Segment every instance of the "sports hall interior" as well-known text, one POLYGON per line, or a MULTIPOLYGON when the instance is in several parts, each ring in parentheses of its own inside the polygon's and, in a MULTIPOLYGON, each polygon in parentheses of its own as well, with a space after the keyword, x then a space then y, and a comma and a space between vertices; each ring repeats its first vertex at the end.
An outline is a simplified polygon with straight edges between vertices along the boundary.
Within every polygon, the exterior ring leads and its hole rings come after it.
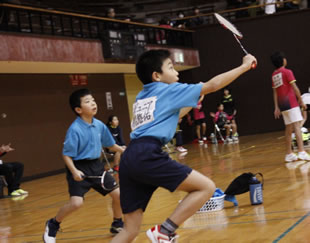
MULTIPOLYGON (((15 151, 6 155, 4 161, 20 161, 25 165, 23 185, 30 195, 22 200, 13 200, 7 197, 0 199, 0 229, 9 229, 9 237, 1 242, 41 242, 45 221, 54 215, 58 209, 68 198, 64 165, 61 152, 65 133, 75 117, 68 103, 68 96, 77 88, 87 88, 92 91, 99 108, 96 118, 106 122, 110 115, 116 114, 120 121, 126 143, 129 143, 131 114, 135 96, 143 88, 135 73, 135 60, 145 50, 165 48, 171 51, 175 67, 179 72, 180 82, 195 83, 207 81, 214 76, 240 65, 243 53, 232 34, 216 22, 211 11, 217 11, 216 7, 203 13, 206 24, 189 29, 165 28, 153 24, 112 19, 73 11, 22 4, 1 3, 0 44, 0 124, 1 144, 11 143, 15 151), (164 33, 165 37, 158 39, 164 33)), ((236 207, 227 201, 223 210, 196 214, 186 221, 178 231, 182 242, 310 242, 309 226, 310 222, 310 209, 309 162, 300 161, 289 164, 285 164, 284 125, 282 119, 275 120, 271 83, 271 75, 274 69, 270 60, 270 54, 277 49, 286 52, 289 68, 293 70, 301 93, 308 92, 309 83, 310 37, 309 27, 310 19, 310 8, 305 8, 260 15, 236 18, 236 13, 245 9, 226 9, 218 11, 233 22, 244 35, 242 42, 246 49, 258 59, 258 66, 240 77, 229 86, 237 100, 239 143, 200 146, 192 141, 196 138, 192 129, 183 130, 183 137, 188 153, 185 157, 179 157, 178 153, 171 153, 171 157, 186 164, 211 178, 223 191, 234 178, 245 172, 261 172, 264 176, 263 204, 254 206, 250 202, 248 192, 237 197, 240 206, 236 207)), ((62 230, 57 237, 58 242, 110 242, 111 236, 108 231, 111 214, 110 201, 91 190, 85 199, 85 204, 82 209, 63 223, 62 230)), ((182 198, 184 193, 171 193, 159 188, 153 197, 146 211, 141 231, 135 242, 148 242, 144 232, 154 224, 162 222, 182 198)), ((220 91, 205 96, 204 105, 207 116, 207 134, 214 132, 214 125, 209 113, 216 111, 216 106, 224 93, 220 91)), ((310 128, 309 119, 304 126, 310 128)), ((216 1, 206 1, 208 6, 216 1)))

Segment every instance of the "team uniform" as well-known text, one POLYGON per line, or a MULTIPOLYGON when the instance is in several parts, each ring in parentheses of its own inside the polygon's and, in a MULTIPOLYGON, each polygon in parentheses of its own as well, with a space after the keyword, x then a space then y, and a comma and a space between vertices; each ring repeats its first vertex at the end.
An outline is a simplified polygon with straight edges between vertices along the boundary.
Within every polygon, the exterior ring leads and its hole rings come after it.
POLYGON ((173 138, 178 122, 180 109, 184 107, 196 107, 200 95, 202 84, 182 84, 177 82, 170 84, 159 82, 153 82, 145 85, 142 91, 138 94, 133 108, 132 133, 130 134, 131 140, 121 159, 119 176, 120 182, 120 197, 123 213, 129 213, 141 208, 144 212, 154 191, 159 187, 165 188, 172 192, 184 181, 191 172, 192 169, 171 159, 168 154, 162 151, 162 146, 167 143, 173 138))
POLYGON ((215 120, 215 122, 218 126, 218 127, 222 129, 226 125, 228 120, 229 120, 229 117, 227 113, 223 111, 217 111, 215 115, 214 122, 215 120))
MULTIPOLYGON (((81 171, 87 176, 101 176, 104 171, 104 167, 100 159, 102 147, 109 147, 114 145, 115 141, 105 124, 98 120, 93 118, 90 125, 78 116, 68 129, 63 146, 63 155, 71 157, 76 168, 81 171)), ((116 186, 111 190, 107 190, 102 187, 100 179, 87 178, 81 181, 75 181, 70 170, 66 166, 66 177, 68 185, 70 197, 82 197, 92 188, 104 196, 109 193, 118 188, 117 184, 113 176, 108 173, 105 176, 105 183, 116 186)), ((56 218, 51 218, 46 223, 45 232, 43 236, 43 241, 46 243, 56 243, 56 235, 60 227, 60 222, 56 222, 56 218)), ((111 225, 110 232, 114 234, 118 233, 123 226, 123 223, 121 219, 114 219, 111 225)))
POLYGON ((224 112, 227 113, 228 117, 229 120, 234 119, 234 115, 233 114, 235 110, 235 103, 233 98, 231 94, 228 95, 223 97, 222 102, 222 103, 224 106, 224 112))
POLYGON ((202 102, 200 102, 202 101, 198 102, 197 106, 198 107, 193 109, 194 120, 196 125, 201 125, 201 124, 206 122, 205 119, 205 115, 202 109, 202 102))
MULTIPOLYGON (((63 149, 63 154, 72 158, 75 166, 79 170, 80 170, 86 175, 101 176, 104 170, 104 166, 100 159, 102 147, 109 147, 114 145, 115 141, 106 125, 100 121, 94 118, 92 124, 88 124, 79 117, 78 116, 68 129, 65 139, 63 149)), ((82 181, 75 181, 68 167, 66 170, 70 196, 79 196, 81 197, 92 188, 103 195, 105 195, 112 191, 103 190, 100 180, 96 179, 85 179, 82 181)), ((113 184, 114 179, 108 172, 106 175, 113 184)), ((116 186, 113 190, 117 188, 116 186)))
POLYGON ((272 77, 272 88, 276 89, 278 104, 284 120, 285 126, 303 120, 299 105, 295 94, 294 90, 291 85, 292 83, 297 82, 292 71, 283 67, 281 67, 273 72, 272 77))
POLYGON ((115 127, 109 126, 108 127, 112 135, 115 140, 116 144, 120 146, 124 146, 125 145, 125 141, 124 141, 121 127, 119 126, 115 127))

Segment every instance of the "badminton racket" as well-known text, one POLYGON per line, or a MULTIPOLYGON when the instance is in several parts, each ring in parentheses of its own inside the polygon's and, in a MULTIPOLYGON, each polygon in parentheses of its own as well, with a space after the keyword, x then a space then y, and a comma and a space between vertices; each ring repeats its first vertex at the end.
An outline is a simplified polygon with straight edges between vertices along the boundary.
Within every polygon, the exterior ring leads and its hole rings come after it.
POLYGON ((107 164, 109 168, 108 172, 113 173, 113 170, 106 155, 106 151, 105 153, 104 149, 102 149, 102 153, 105 159, 106 163, 107 164))
POLYGON ((84 175, 83 178, 100 179, 101 185, 103 189, 108 191, 112 190, 118 186, 115 180, 111 180, 112 176, 107 176, 109 172, 106 171, 105 170, 101 176, 98 176, 84 175))
MULTIPOLYGON (((241 38, 242 40, 243 36, 241 32, 229 21, 225 18, 220 15, 221 14, 215 13, 214 14, 219 23, 225 28, 231 31, 236 40, 245 54, 246 55, 250 54, 248 52, 243 46, 240 40, 241 38)), ((251 66, 252 69, 256 68, 256 64, 254 61, 251 66)))

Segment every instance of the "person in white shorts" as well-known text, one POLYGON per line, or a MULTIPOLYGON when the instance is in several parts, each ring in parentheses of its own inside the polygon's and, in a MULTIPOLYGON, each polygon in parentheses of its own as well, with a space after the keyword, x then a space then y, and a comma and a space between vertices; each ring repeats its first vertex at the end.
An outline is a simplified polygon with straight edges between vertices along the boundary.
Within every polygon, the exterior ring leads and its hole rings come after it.
POLYGON ((307 119, 307 113, 310 112, 310 93, 306 93, 301 96, 302 100, 306 107, 306 109, 303 109, 302 113, 303 117, 303 119, 301 123, 301 127, 303 127, 307 119))
POLYGON ((303 109, 307 109, 303 101, 302 101, 299 89, 296 84, 296 80, 292 71, 285 68, 287 64, 287 60, 282 52, 276 51, 271 56, 271 60, 273 64, 276 68, 272 75, 272 84, 274 101, 275 107, 274 113, 276 120, 282 114, 286 128, 285 129, 286 151, 285 162, 292 162, 299 159, 304 160, 310 160, 310 156, 304 149, 302 137, 301 132, 301 122, 303 119, 300 108, 300 105, 303 109), (291 143, 291 136, 293 131, 295 132, 298 149, 298 155, 294 154, 292 150, 291 143))

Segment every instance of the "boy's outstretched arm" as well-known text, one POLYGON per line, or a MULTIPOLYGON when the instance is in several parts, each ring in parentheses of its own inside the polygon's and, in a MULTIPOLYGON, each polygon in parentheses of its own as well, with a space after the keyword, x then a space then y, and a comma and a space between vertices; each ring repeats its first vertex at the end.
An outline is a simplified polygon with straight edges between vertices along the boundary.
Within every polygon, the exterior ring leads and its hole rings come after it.
POLYGON ((220 89, 221 89, 229 84, 241 75, 251 69, 253 62, 257 63, 257 61, 255 57, 250 54, 247 55, 243 57, 243 62, 240 66, 229 71, 221 74, 214 77, 210 80, 204 83, 201 91, 201 95, 203 95, 214 92, 220 89))

